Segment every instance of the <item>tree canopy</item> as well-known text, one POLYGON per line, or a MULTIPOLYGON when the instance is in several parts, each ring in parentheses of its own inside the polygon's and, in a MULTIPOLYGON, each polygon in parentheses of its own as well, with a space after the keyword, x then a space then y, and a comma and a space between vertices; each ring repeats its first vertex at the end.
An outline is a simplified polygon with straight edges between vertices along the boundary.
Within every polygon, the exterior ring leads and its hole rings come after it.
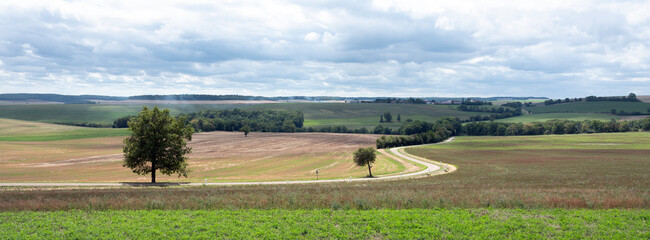
POLYGON ((194 130, 184 119, 178 119, 171 117, 168 108, 161 111, 156 106, 151 110, 143 106, 143 110, 134 118, 128 121, 129 129, 131 135, 124 140, 125 147, 123 147, 124 157, 123 166, 132 169, 135 174, 144 175, 151 173, 152 178, 150 182, 155 183, 157 170, 164 174, 169 175, 177 173, 178 177, 183 176, 187 177, 188 171, 186 154, 191 153, 191 148, 187 146, 186 141, 190 141, 194 130))
POLYGON ((371 172, 371 164, 375 162, 376 158, 376 155, 375 150, 372 146, 367 148, 360 148, 356 150, 353 154, 354 155, 353 159, 356 165, 359 166, 368 166, 369 173, 368 177, 373 177, 372 173, 371 172))

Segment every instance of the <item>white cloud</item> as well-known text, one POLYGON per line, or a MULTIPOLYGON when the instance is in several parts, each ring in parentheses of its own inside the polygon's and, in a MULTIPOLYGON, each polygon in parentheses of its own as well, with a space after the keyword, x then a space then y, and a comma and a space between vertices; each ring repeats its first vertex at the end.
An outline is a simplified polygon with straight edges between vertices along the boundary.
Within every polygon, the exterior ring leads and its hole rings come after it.
POLYGON ((614 95, 631 90, 650 91, 647 81, 650 70, 650 2, 602 0, 550 0, 542 4, 532 1, 447 1, 377 0, 370 2, 232 1, 225 2, 204 0, 186 1, 52 1, 0 1, 0 57, 2 92, 19 92, 27 89, 73 94, 125 94, 206 93, 272 95, 355 95, 359 94, 432 96, 436 94, 463 95, 545 95, 550 97, 579 96, 587 94, 614 95), (65 83, 71 87, 50 87, 65 83))
POLYGON ((320 39, 320 34, 313 32, 309 32, 311 33, 306 34, 304 38, 305 40, 310 42, 319 41, 320 39))

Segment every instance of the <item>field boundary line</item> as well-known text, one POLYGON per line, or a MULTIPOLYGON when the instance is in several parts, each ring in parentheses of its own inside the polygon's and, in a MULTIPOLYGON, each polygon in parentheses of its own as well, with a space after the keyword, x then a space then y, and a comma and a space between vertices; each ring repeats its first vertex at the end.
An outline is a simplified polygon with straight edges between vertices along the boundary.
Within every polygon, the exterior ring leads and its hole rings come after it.
POLYGON ((371 181, 394 180, 407 179, 417 177, 425 177, 450 173, 458 169, 453 165, 444 163, 416 156, 399 150, 407 148, 450 143, 454 141, 454 136, 442 142, 431 144, 418 145, 398 147, 387 149, 396 156, 404 160, 423 165, 427 168, 420 171, 401 174, 392 174, 388 176, 382 176, 371 178, 359 178, 316 180, 282 181, 238 182, 202 183, 180 183, 166 182, 151 184, 153 183, 141 182, 119 183, 18 183, 0 183, 0 187, 59 187, 82 186, 93 187, 116 186, 134 186, 138 187, 151 186, 201 186, 205 185, 214 186, 229 186, 252 185, 271 185, 294 184, 329 183, 371 181))

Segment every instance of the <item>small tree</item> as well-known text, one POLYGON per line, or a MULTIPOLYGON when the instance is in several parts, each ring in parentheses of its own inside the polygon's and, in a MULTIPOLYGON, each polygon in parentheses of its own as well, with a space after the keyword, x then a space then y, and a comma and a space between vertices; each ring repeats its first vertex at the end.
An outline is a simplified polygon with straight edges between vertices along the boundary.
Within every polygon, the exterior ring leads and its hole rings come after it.
POLYGON ((630 93, 628 96, 628 101, 638 101, 635 94, 634 93, 630 93))
POLYGON ((240 132, 244 132, 246 138, 247 136, 250 132, 250 127, 247 125, 246 125, 244 126, 241 128, 240 127, 240 132))
POLYGON ((392 122, 392 116, 390 112, 388 111, 387 110, 384 114, 384 118, 385 122, 392 122))
POLYGON ((401 122, 401 116, 402 115, 398 114, 397 119, 398 122, 401 122))
POLYGON ((355 151, 353 160, 357 166, 363 166, 367 165, 368 167, 369 173, 369 177, 373 177, 372 173, 371 172, 371 163, 374 163, 376 159, 376 155, 375 150, 372 146, 367 148, 360 148, 355 151))
POLYGON ((123 148, 124 156, 123 166, 132 169, 135 174, 144 175, 151 173, 151 182, 155 184, 156 172, 158 169, 162 174, 170 175, 177 172, 179 177, 183 176, 187 177, 187 158, 185 155, 191 153, 191 148, 186 146, 186 142, 191 140, 193 129, 184 119, 176 119, 171 117, 168 108, 161 111, 156 106, 151 110, 143 106, 143 110, 134 118, 128 122, 129 128, 131 135, 125 139, 123 148))

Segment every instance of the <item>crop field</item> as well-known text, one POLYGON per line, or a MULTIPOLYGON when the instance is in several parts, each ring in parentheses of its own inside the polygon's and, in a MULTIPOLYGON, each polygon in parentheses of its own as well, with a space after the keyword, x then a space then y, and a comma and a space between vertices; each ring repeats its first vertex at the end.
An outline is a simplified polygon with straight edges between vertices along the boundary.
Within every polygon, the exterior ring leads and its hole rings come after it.
POLYGON ((599 101, 595 102, 580 102, 556 104, 547 106, 541 105, 533 107, 524 108, 532 113, 538 114, 539 113, 565 112, 584 113, 610 113, 612 109, 616 109, 618 111, 622 110, 628 113, 635 112, 639 112, 643 114, 648 114, 648 109, 650 109, 650 103, 642 102, 630 102, 608 101, 599 101))
MULTIPOLYGON (((93 123, 112 124, 115 119, 126 116, 133 115, 137 115, 142 109, 142 105, 127 105, 123 104, 117 105, 91 104, 53 104, 49 105, 23 104, 21 105, 0 105, 0 118, 6 118, 22 120, 52 123, 63 122, 72 122, 81 123, 86 122, 93 123)), ((229 109, 237 107, 241 107, 244 105, 237 105, 189 104, 162 104, 157 106, 162 109, 167 107, 173 115, 174 114, 193 112, 210 109, 229 109)), ((153 107, 153 104, 148 104, 147 107, 153 107)))
MULTIPOLYGON (((458 171, 440 176, 394 181, 285 185, 159 187, 0 187, 0 235, 7 239, 128 238, 133 239, 182 238, 310 239, 339 238, 363 239, 490 238, 649 239, 650 209, 650 132, 504 137, 458 137, 451 143, 409 148, 408 153, 456 165, 458 171)), ((222 158, 233 164, 239 155, 228 152, 240 146, 249 150, 240 152, 243 158, 252 159, 260 153, 252 145, 260 145, 267 155, 274 156, 280 147, 299 156, 306 151, 327 155, 326 149, 344 149, 348 146, 366 145, 369 140, 342 134, 288 134, 254 133, 247 138, 235 133, 195 134, 193 159, 198 159, 216 150, 222 158), (227 134, 214 139, 210 134, 227 134)), ((210 166, 200 165, 208 162, 193 160, 192 165, 198 166, 193 174, 202 174, 219 168, 221 159, 215 158, 210 166)), ((85 143, 80 139, 74 144, 51 145, 31 151, 54 151, 46 155, 67 154, 61 148, 85 143)), ((105 173, 112 177, 133 177, 129 170, 117 169, 105 173)), ((102 177, 95 168, 84 168, 76 172, 94 172, 85 177, 102 177)), ((288 161, 287 166, 296 166, 298 172, 314 168, 288 161)), ((106 150, 114 149, 112 138, 97 138, 92 141, 107 140, 106 150)), ((238 180, 217 170, 218 175, 232 181, 238 180)), ((7 169, 7 159, 2 159, 0 169, 7 169)), ((258 172, 245 172, 250 176, 257 176, 258 172)), ((12 176, 1 171, 0 177, 12 176)), ((47 171, 29 174, 52 174, 47 171)), ((51 141, 46 143, 52 144, 65 141, 51 141)), ((354 135, 368 138, 373 135, 354 135)), ((358 173, 364 176, 365 168, 358 173)), ((78 149, 90 149, 87 145, 78 149)))
POLYGON ((517 122, 524 123, 539 122, 543 122, 551 120, 566 120, 577 121, 592 120, 609 121, 612 119, 619 120, 623 117, 619 116, 605 113, 542 113, 538 114, 530 114, 507 118, 494 120, 497 122, 517 122))
MULTIPOLYGON (((458 137, 451 143, 423 147, 407 148, 406 152, 457 166, 458 170, 452 173, 433 177, 387 182, 289 185, 181 187, 153 188, 48 188, 0 187, 0 210, 45 210, 49 211, 74 209, 117 210, 131 210, 146 209, 153 205, 165 210, 184 209, 324 209, 367 209, 454 208, 507 208, 528 209, 551 208, 581 208, 596 209, 627 208, 650 209, 650 148, 650 133, 646 132, 579 135, 558 135, 507 137, 458 137)), ((128 170, 118 169, 125 172, 124 176, 133 177, 128 170)), ((366 173, 359 171, 360 176, 366 173)))
MULTIPOLYGON (((379 116, 389 110, 393 116, 393 123, 380 123, 386 127, 397 128, 402 125, 397 120, 397 115, 401 114, 402 121, 408 119, 428 121, 433 121, 444 116, 454 116, 462 119, 474 115, 485 115, 485 113, 473 112, 466 112, 455 110, 456 106, 425 105, 407 104, 355 104, 333 103, 285 103, 249 104, 172 104, 164 101, 164 104, 156 104, 161 108, 169 108, 172 114, 195 112, 210 109, 228 109, 239 108, 246 110, 280 109, 303 112, 305 117, 304 127, 344 126, 355 129, 363 127, 371 129, 380 124, 379 116)), ((51 104, 47 105, 27 104, 19 105, 0 105, 0 118, 5 118, 52 123, 65 122, 111 124, 115 119, 126 116, 135 115, 142 110, 142 105, 136 104, 51 104)), ((156 106, 153 103, 145 102, 148 107, 156 106)))
MULTIPOLYGON (((373 146, 377 135, 369 135, 302 133, 291 134, 281 133, 252 133, 247 137, 237 132, 212 132, 195 134, 189 145, 193 148, 193 153, 189 155, 189 167, 192 171, 188 178, 158 175, 158 181, 179 181, 202 182, 206 179, 211 182, 242 181, 275 181, 316 179, 315 171, 319 170, 319 179, 358 177, 367 176, 367 168, 353 166, 351 152, 360 147, 373 146)), ((122 141, 128 132, 123 129, 94 129, 2 119, 0 123, 0 182, 149 182, 149 176, 140 176, 121 166, 122 156, 122 141), (119 135, 115 137, 96 137, 110 134, 119 135)), ((380 175, 421 169, 415 165, 394 160, 380 154, 372 172, 380 175)))
POLYGON ((47 141, 66 140, 104 137, 121 136, 126 136, 130 133, 125 129, 91 128, 67 126, 35 122, 22 121, 18 120, 0 118, 0 142, 14 141, 14 142, 37 141, 47 141))
POLYGON ((6 239, 155 239, 357 239, 465 239, 470 238, 493 239, 509 238, 522 239, 580 239, 587 238, 610 239, 649 239, 648 225, 649 210, 634 211, 624 210, 512 210, 479 209, 414 209, 406 210, 272 210, 162 211, 158 210, 144 211, 68 211, 46 212, 0 212, 0 234, 6 239))
POLYGON ((641 96, 637 96, 637 100, 638 99, 641 101, 648 103, 650 102, 650 95, 645 95, 641 96))
POLYGON ((395 128, 402 124, 396 121, 399 113, 402 121, 407 119, 433 121, 439 118, 447 116, 458 117, 462 119, 475 115, 485 115, 485 113, 473 112, 465 112, 456 110, 456 106, 431 105, 419 104, 391 104, 365 103, 342 104, 344 103, 284 103, 282 104, 264 104, 248 106, 242 109, 251 109, 255 110, 270 109, 281 109, 295 111, 300 111, 304 113, 305 121, 305 127, 311 127, 338 126, 343 125, 349 128, 359 128, 364 127, 371 129, 380 124, 380 115, 387 111, 391 112, 393 119, 393 123, 382 123, 382 125, 395 128))

